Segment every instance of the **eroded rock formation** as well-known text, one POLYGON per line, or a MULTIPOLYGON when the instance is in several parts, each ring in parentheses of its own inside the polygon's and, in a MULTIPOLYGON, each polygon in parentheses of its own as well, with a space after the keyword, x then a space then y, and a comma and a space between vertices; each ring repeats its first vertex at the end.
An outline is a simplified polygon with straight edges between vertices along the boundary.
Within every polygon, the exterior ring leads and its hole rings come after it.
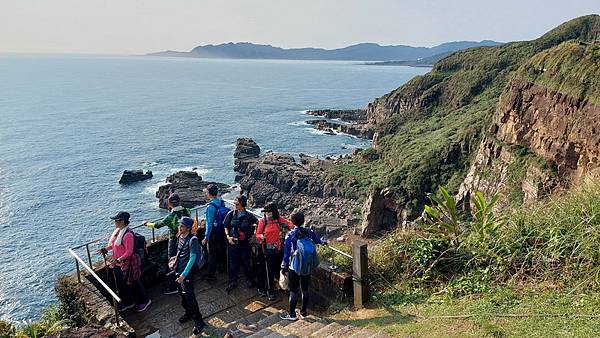
POLYGON ((167 177, 165 185, 159 187, 156 196, 159 200, 159 207, 165 209, 167 208, 167 199, 170 194, 177 193, 180 197, 182 206, 187 207, 192 207, 205 204, 209 202, 206 198, 205 194, 203 190, 205 188, 210 184, 216 184, 219 188, 220 193, 230 192, 230 188, 228 185, 214 182, 204 181, 200 175, 193 171, 179 171, 167 177))

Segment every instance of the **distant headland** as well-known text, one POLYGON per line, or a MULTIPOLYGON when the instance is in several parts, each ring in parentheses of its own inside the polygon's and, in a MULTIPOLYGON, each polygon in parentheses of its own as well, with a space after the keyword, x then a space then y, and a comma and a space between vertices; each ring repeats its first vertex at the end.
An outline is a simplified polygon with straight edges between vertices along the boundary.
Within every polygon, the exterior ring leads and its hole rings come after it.
POLYGON ((474 47, 499 45, 502 43, 487 40, 481 41, 458 41, 445 43, 432 47, 416 47, 404 45, 390 45, 384 46, 374 43, 362 43, 336 49, 329 49, 306 47, 308 48, 292 48, 288 49, 267 45, 256 44, 247 42, 227 43, 216 45, 211 44, 198 46, 188 52, 166 51, 146 54, 150 56, 208 58, 237 59, 276 59, 299 60, 335 60, 358 61, 384 61, 405 62, 409 65, 417 64, 422 66, 427 64, 418 60, 432 60, 432 64, 440 58, 439 56, 445 56, 453 52, 474 47))

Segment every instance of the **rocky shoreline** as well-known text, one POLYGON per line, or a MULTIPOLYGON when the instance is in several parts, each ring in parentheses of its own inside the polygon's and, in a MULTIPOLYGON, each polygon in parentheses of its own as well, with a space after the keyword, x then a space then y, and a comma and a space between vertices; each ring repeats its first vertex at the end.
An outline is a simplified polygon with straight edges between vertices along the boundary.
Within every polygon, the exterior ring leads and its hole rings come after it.
POLYGON ((239 183, 242 193, 248 194, 250 207, 259 207, 269 202, 276 202, 287 214, 293 210, 305 212, 307 220, 307 225, 314 226, 324 232, 329 232, 346 229, 356 225, 359 221, 356 214, 360 207, 359 202, 344 197, 340 184, 329 182, 323 178, 322 174, 333 167, 337 161, 330 159, 321 159, 301 154, 298 160, 289 154, 284 153, 268 152, 261 155, 259 147, 252 139, 237 139, 235 154, 235 169, 239 174, 236 179, 239 183))
POLYGON ((324 132, 328 135, 336 135, 336 132, 348 134, 360 138, 372 140, 374 137, 375 132, 373 126, 368 123, 368 118, 367 111, 363 109, 345 110, 337 110, 326 109, 322 110, 317 110, 307 111, 305 114, 318 117, 322 117, 325 119, 316 119, 304 121, 308 124, 311 125, 316 129, 324 132), (335 119, 342 121, 342 123, 333 121, 335 119))
POLYGON ((179 171, 167 177, 166 182, 167 184, 160 186, 156 194, 159 201, 159 207, 164 209, 168 208, 166 202, 169 195, 176 192, 180 197, 182 206, 190 208, 195 206, 207 204, 209 202, 207 199, 203 190, 210 184, 215 184, 218 186, 221 193, 225 193, 231 191, 231 187, 229 185, 221 183, 206 181, 197 173, 193 171, 179 171))

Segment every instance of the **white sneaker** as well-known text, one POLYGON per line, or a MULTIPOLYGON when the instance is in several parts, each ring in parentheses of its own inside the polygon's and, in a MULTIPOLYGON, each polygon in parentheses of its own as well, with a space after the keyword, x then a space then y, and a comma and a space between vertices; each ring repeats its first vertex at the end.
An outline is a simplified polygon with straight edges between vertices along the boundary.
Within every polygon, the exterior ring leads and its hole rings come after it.
POLYGON ((298 318, 295 316, 292 317, 289 313, 285 312, 280 315, 280 317, 281 319, 291 321, 296 321, 298 318))

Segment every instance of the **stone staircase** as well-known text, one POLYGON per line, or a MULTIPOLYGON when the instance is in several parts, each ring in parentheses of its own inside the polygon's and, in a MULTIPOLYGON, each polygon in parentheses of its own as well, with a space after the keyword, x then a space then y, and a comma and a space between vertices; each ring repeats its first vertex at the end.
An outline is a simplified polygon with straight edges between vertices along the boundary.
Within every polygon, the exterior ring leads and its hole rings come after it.
POLYGON ((298 337, 333 338, 343 337, 344 338, 384 338, 389 336, 381 332, 374 332, 370 330, 350 325, 347 325, 336 322, 330 322, 312 315, 305 318, 294 321, 283 320, 279 317, 281 312, 280 310, 273 307, 268 307, 253 313, 239 320, 227 324, 223 326, 222 331, 225 337, 234 338, 242 337, 255 338, 261 337, 272 338, 281 338, 285 337, 294 338, 298 337))

